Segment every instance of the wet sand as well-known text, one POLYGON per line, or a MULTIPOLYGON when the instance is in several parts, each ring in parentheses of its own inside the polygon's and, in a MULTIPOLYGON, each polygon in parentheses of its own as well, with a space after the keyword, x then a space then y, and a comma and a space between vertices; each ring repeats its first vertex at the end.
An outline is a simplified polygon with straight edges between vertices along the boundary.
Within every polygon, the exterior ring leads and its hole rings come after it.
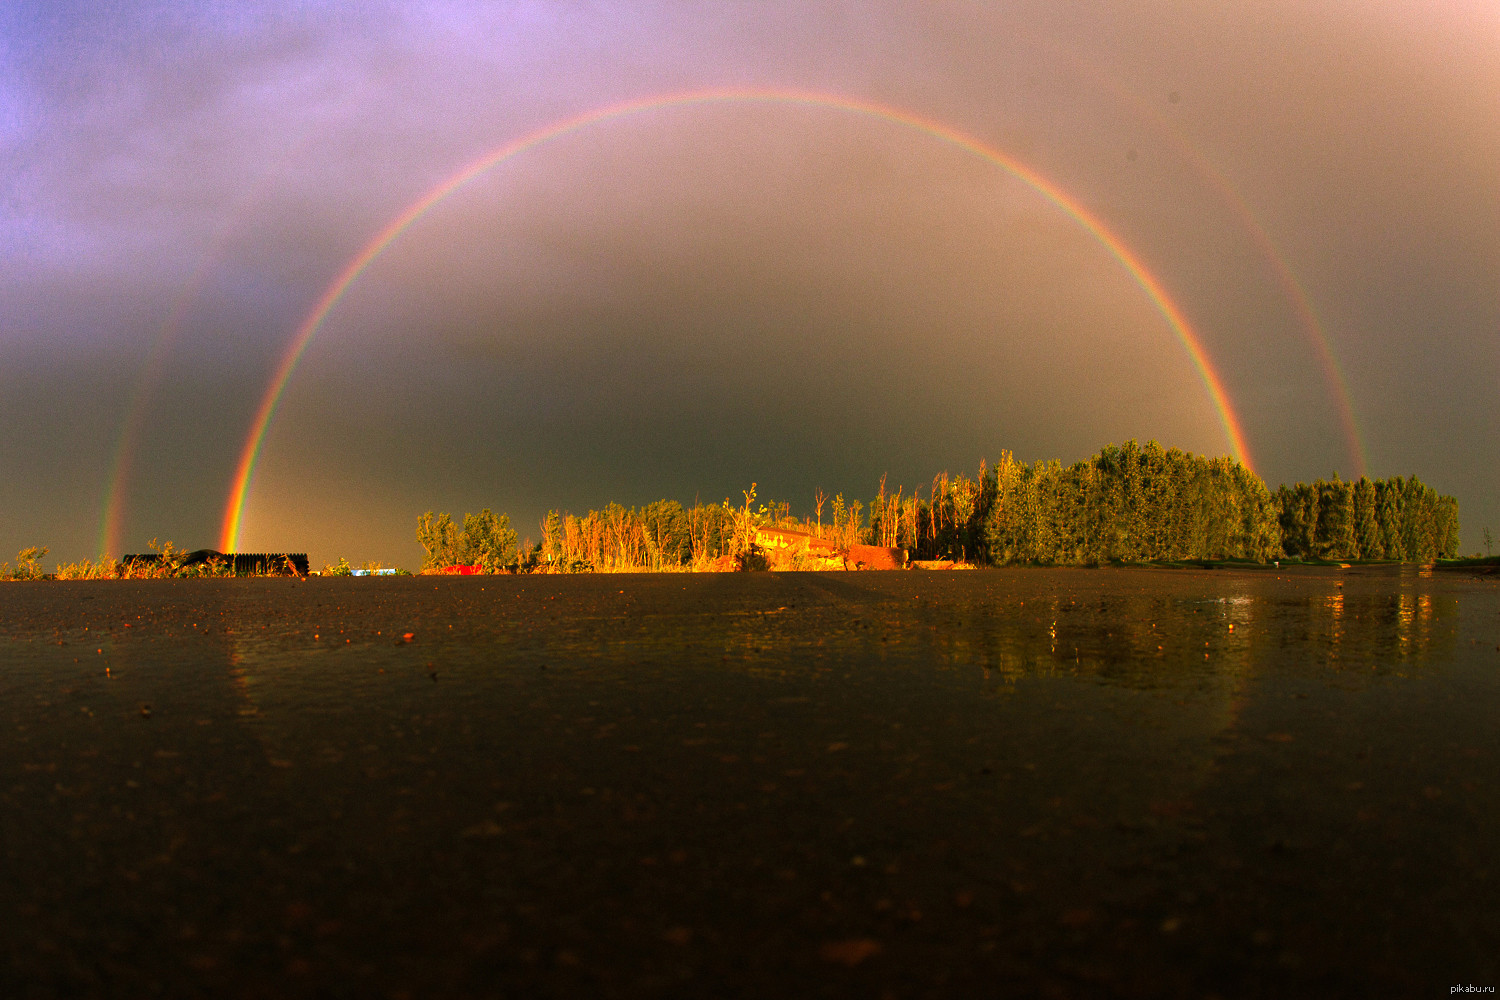
POLYGON ((0 996, 1126 996, 1447 995, 1452 985, 1500 986, 1496 835, 1500 803, 1500 586, 1494 578, 1400 570, 1111 570, 17 583, 0 585, 0 934, 6 942, 0 996))

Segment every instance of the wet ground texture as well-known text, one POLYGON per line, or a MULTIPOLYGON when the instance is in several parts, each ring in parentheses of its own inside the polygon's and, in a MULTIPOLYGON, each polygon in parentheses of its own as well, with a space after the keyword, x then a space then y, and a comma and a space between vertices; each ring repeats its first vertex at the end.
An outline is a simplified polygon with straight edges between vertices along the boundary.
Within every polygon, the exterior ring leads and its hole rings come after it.
POLYGON ((1448 995, 1453 985, 1500 986, 1500 587, 1494 577, 1358 567, 1342 571, 1117 570, 13 583, 0 586, 0 996, 797 996, 801 997, 1448 995))

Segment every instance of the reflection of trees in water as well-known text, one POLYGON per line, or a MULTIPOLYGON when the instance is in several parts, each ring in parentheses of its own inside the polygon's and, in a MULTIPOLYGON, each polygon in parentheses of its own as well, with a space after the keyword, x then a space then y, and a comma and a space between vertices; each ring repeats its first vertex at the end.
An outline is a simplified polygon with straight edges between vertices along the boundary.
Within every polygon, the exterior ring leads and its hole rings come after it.
POLYGON ((1173 595, 1140 594, 1053 595, 1004 605, 971 606, 972 625, 962 629, 931 629, 925 634, 934 656, 945 661, 979 665, 1010 684, 1032 676, 1093 678, 1110 684, 1141 689, 1203 685, 1220 676, 1237 676, 1250 668, 1258 606, 1248 595, 1186 600, 1173 595))
POLYGON ((1036 678, 1072 678, 1132 690, 1191 696, 1194 709, 1174 722, 1202 737, 1235 729, 1261 678, 1290 676, 1323 670, 1397 676, 1451 652, 1458 599, 1434 586, 1430 572, 1411 567, 1356 574, 1303 575, 1282 580, 1255 576, 1191 577, 1122 576, 1024 599, 1017 592, 997 601, 967 602, 917 633, 931 662, 975 666, 1001 687, 1014 687, 1036 678))
POLYGON ((1246 593, 1234 591, 1206 598, 1183 593, 1180 577, 1155 590, 1151 575, 1067 571, 1045 574, 1026 572, 996 581, 1010 591, 932 610, 925 617, 915 658, 925 663, 979 672, 983 679, 982 696, 993 699, 997 738, 1034 757, 1038 787, 1084 795, 1095 811, 1118 814, 1121 824, 1155 823, 1193 814, 1193 801, 1214 779, 1218 760, 1231 748, 1223 737, 1236 726, 1251 678, 1260 605, 1246 593))
POLYGON ((1282 584, 1274 580, 1242 580, 1221 595, 1076 593, 993 605, 973 605, 953 620, 969 618, 967 625, 924 633, 934 657, 943 661, 980 665, 1010 684, 1031 676, 1072 676, 1141 689, 1183 686, 1202 688, 1259 674, 1268 669, 1319 666, 1400 674, 1414 664, 1451 650, 1458 599, 1431 584, 1431 572, 1407 568, 1371 577, 1315 577, 1282 584))
POLYGON ((1307 621, 1305 632, 1288 634, 1282 645, 1294 650, 1299 641, 1307 647, 1305 661, 1344 671, 1356 670, 1403 675, 1413 667, 1452 651, 1458 598, 1432 585, 1430 570, 1404 569, 1381 576, 1375 586, 1357 577, 1348 577, 1347 585, 1332 593, 1308 599, 1300 610, 1307 621))
MULTIPOLYGON (((1303 609, 1309 624, 1302 637, 1309 663, 1323 662, 1328 668, 1347 673, 1357 671, 1402 676, 1440 654, 1452 652, 1459 599, 1433 586, 1431 571, 1408 568, 1383 574, 1373 588, 1367 579, 1348 577, 1346 586, 1330 594, 1308 598, 1303 609)), ((1285 645, 1292 648, 1299 637, 1293 634, 1285 645)))

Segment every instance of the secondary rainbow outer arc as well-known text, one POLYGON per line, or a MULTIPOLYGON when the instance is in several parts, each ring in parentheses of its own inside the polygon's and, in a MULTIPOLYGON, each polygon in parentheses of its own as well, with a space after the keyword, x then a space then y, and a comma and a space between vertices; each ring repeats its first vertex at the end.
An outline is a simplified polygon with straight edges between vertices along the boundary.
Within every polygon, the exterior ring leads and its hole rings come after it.
POLYGON ((1263 258, 1268 262, 1282 291, 1320 362, 1326 382, 1332 390, 1350 457, 1355 464, 1355 478, 1366 476, 1368 469, 1368 453, 1354 408, 1346 376, 1307 292, 1288 264, 1264 225, 1229 178, 1155 109, 1096 66, 1068 54, 1078 70, 1128 104, 1161 135, 1165 137, 1177 154, 1197 171, 1216 192, 1248 234, 1263 258))
POLYGON ((238 205, 229 223, 222 226, 209 251, 203 255, 182 289, 173 301, 163 325, 149 348, 138 380, 129 398, 112 454, 100 520, 98 558, 101 562, 119 552, 124 520, 124 492, 131 473, 137 442, 145 422, 147 404, 155 388, 160 383, 167 353, 181 331, 189 306, 201 287, 243 205, 238 205))
POLYGON ((310 136, 292 145, 281 160, 264 164, 256 182, 241 193, 230 206, 194 269, 169 308, 167 317, 150 345, 137 382, 128 399, 111 458, 100 517, 98 557, 101 562, 120 552, 125 510, 124 495, 134 464, 135 455, 150 399, 161 380, 167 354, 181 332, 190 306, 206 282, 212 268, 224 254, 229 241, 287 158, 311 144, 315 139, 310 136))
POLYGON ((222 524, 220 549, 235 552, 248 492, 260 451, 286 385, 316 332, 353 282, 386 248, 427 211, 462 186, 507 159, 582 128, 635 113, 718 102, 755 102, 812 106, 862 114, 918 130, 996 164, 1053 202, 1081 225, 1117 258, 1157 307, 1192 360, 1216 410, 1235 458, 1253 469, 1240 424, 1219 378, 1191 325, 1144 263, 1097 217, 1057 185, 1005 153, 948 126, 919 117, 907 110, 835 94, 788 90, 732 89, 650 96, 596 109, 550 124, 503 145, 473 161, 417 199, 388 224, 338 274, 292 337, 256 410, 236 468, 222 524))
POLYGON ((102 562, 118 550, 124 516, 123 499, 125 485, 129 478, 136 444, 144 421, 146 401, 159 379, 165 350, 163 345, 179 327, 187 295, 182 293, 173 304, 162 334, 152 343, 142 368, 142 373, 128 400, 111 456, 99 526, 98 559, 102 562))
POLYGON ((1271 266, 1301 325, 1321 363, 1326 381, 1331 384, 1350 457, 1355 463, 1355 479, 1368 474, 1368 453, 1353 405, 1347 379, 1306 291, 1285 261, 1262 224, 1226 178, 1199 156, 1203 171, 1221 192, 1271 266))

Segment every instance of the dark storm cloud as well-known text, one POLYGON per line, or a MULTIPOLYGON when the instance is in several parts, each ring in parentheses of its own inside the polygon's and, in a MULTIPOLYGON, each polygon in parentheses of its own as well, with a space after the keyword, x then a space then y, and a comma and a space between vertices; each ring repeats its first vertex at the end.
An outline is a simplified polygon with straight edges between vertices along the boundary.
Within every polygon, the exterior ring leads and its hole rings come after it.
MULTIPOLYGON (((1079 198, 1145 260, 1199 330, 1239 409, 1260 470, 1272 482, 1352 471, 1335 401, 1290 300, 1239 214, 1241 197, 1304 289, 1345 369, 1375 476, 1415 472, 1462 501, 1466 550, 1500 517, 1496 473, 1476 458, 1500 429, 1490 398, 1500 371, 1500 16, 1483 2, 1389 3, 1186 8, 1178 3, 842 4, 10 4, 0 16, 0 349, 5 352, 0 420, 25 432, 0 439, 0 554, 37 542, 70 559, 93 553, 113 442, 156 348, 161 376, 143 416, 126 520, 128 549, 157 534, 192 546, 212 541, 249 416, 288 337, 341 267, 406 205, 476 156, 553 121, 639 95, 732 85, 820 88, 905 107, 1001 147, 1079 198)), ((867 492, 883 470, 908 481, 1010 449, 1073 460, 1112 438, 1153 436, 1216 452, 1224 441, 1185 355, 1120 265, 1059 209, 996 170, 902 129, 818 110, 726 108, 655 113, 593 127, 492 173, 415 227, 352 288, 290 386, 247 517, 265 543, 411 563, 410 516, 430 505, 510 507, 526 525, 546 506, 730 494, 754 478, 799 504, 814 485, 867 492)))

